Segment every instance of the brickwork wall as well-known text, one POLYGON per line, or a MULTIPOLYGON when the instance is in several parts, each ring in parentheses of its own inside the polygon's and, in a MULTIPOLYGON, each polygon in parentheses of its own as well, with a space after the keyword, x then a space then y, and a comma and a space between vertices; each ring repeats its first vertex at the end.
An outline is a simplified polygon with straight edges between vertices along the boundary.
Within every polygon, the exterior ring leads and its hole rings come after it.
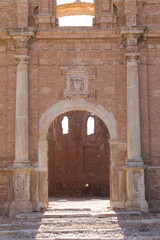
POLYGON ((16 1, 12 0, 1 0, 0 3, 0 28, 3 28, 16 27, 17 18, 16 15, 16 1))
POLYGON ((95 101, 101 104, 102 106, 110 111, 119 119, 118 124, 118 129, 121 134, 119 138, 121 143, 120 145, 121 157, 122 166, 125 160, 124 157, 126 154, 126 123, 126 103, 126 82, 124 81, 126 72, 124 61, 124 49, 119 51, 118 47, 120 43, 113 42, 95 41, 90 40, 90 42, 87 40, 82 43, 78 40, 70 41, 45 41, 37 43, 35 47, 35 51, 31 53, 30 72, 29 84, 30 88, 29 93, 30 98, 29 107, 29 111, 30 117, 29 121, 30 131, 30 158, 33 162, 37 160, 37 150, 36 152, 38 141, 38 121, 43 113, 52 105, 57 102, 60 98, 61 91, 66 90, 67 76, 63 70, 64 68, 73 69, 80 67, 83 69, 92 68, 94 71, 94 75, 89 78, 89 89, 97 90, 97 98, 89 101, 95 101))

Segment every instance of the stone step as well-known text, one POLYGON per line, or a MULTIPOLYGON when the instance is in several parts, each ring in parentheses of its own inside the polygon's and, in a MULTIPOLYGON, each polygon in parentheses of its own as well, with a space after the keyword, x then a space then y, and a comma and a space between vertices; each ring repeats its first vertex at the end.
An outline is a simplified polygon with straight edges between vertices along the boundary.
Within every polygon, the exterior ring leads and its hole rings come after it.
POLYGON ((47 211, 49 212, 41 213, 32 213, 26 214, 28 213, 21 214, 17 214, 16 217, 18 219, 38 218, 73 218, 77 217, 81 218, 82 217, 91 218, 95 217, 100 218, 104 218, 118 216, 123 215, 134 216, 138 216, 142 215, 142 213, 137 211, 131 212, 116 212, 112 211, 100 213, 98 212, 84 213, 86 212, 61 212, 57 213, 51 212, 47 211))
POLYGON ((90 221, 83 221, 66 219, 65 221, 55 221, 57 222, 51 221, 47 222, 49 221, 43 222, 45 221, 39 222, 22 222, 16 223, 16 222, 9 224, 1 224, 0 227, 0 231, 5 230, 27 229, 42 229, 43 227, 55 230, 58 230, 63 229, 67 227, 71 229, 76 228, 77 230, 83 228, 84 226, 86 230, 93 227, 97 229, 112 228, 112 229, 118 226, 125 227, 126 229, 131 227, 130 226, 134 227, 134 229, 138 228, 143 225, 149 229, 151 229, 154 223, 157 227, 159 227, 160 229, 160 219, 154 219, 128 220, 113 220, 107 221, 109 220, 99 221, 94 220, 90 221))
POLYGON ((62 212, 60 211, 64 212, 64 211, 68 212, 68 211, 72 212, 76 212, 81 211, 79 212, 83 211, 86 212, 91 211, 91 208, 55 208, 55 209, 52 207, 48 207, 46 211, 53 211, 57 212, 55 211, 62 212))
POLYGON ((156 240, 160 239, 160 232, 149 233, 148 231, 143 231, 143 235, 139 232, 131 232, 128 234, 118 228, 118 229, 113 230, 113 229, 109 230, 105 233, 103 228, 102 232, 100 228, 98 232, 81 230, 82 232, 74 231, 70 231, 67 235, 67 230, 62 231, 64 232, 43 231, 43 233, 33 230, 27 230, 1 231, 0 234, 0 239, 3 240, 17 239, 22 240, 28 239, 47 240, 76 240, 109 240, 113 239, 116 240, 120 239, 131 240, 156 240), (112 236, 114 233, 114 239, 112 236))

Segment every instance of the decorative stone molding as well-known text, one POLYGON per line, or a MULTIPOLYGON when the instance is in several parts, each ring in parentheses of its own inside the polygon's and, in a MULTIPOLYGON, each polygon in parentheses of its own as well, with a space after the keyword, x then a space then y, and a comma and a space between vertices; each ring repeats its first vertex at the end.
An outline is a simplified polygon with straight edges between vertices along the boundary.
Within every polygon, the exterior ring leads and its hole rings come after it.
POLYGON ((86 70, 86 68, 83 72, 83 70, 76 69, 74 70, 68 70, 67 75, 67 88, 63 91, 61 93, 61 99, 81 98, 91 98, 95 99, 96 97, 96 91, 94 90, 89 90, 88 87, 88 75, 92 73, 93 74, 92 72, 86 70))
POLYGON ((16 55, 14 56, 17 61, 17 63, 20 71, 21 70, 22 70, 26 63, 28 65, 30 57, 26 55, 16 55))
POLYGON ((133 63, 137 64, 140 56, 140 53, 126 53, 125 55, 126 63, 129 64, 129 63, 133 63))
POLYGON ((127 210, 138 210, 144 212, 148 212, 148 205, 145 199, 145 192, 144 173, 144 167, 127 167, 126 169, 126 173, 127 191, 127 200, 125 205, 127 210))
POLYGON ((121 28, 121 32, 122 38, 123 36, 126 41, 126 52, 130 53, 135 52, 139 51, 138 50, 138 40, 142 35, 145 38, 147 30, 147 27, 145 26, 126 26, 121 28))
POLYGON ((28 42, 31 37, 35 37, 36 29, 34 28, 11 28, 7 29, 7 30, 11 38, 12 37, 15 41, 16 39, 16 49, 19 51, 25 51, 21 54, 26 54, 25 50, 26 50, 26 52, 29 47, 28 42))
POLYGON ((32 206, 30 190, 30 183, 31 173, 33 170, 33 168, 15 168, 13 172, 13 185, 14 197, 14 201, 10 203, 10 211, 9 215, 11 216, 17 214, 17 213, 28 212, 32 212, 33 206, 32 206))
POLYGON ((48 26, 50 28, 53 26, 57 26, 58 24, 58 19, 54 16, 52 15, 54 14, 48 13, 42 13, 36 16, 35 17, 36 24, 41 28, 46 28, 48 26))
MULTIPOLYGON (((46 112, 42 114, 39 124, 39 140, 38 151, 39 161, 38 165, 37 172, 42 175, 43 180, 43 184, 39 184, 39 192, 43 198, 37 202, 37 209, 42 207, 47 206, 48 186, 48 178, 47 174, 48 170, 48 147, 47 138, 48 130, 52 122, 61 114, 66 112, 79 110, 86 111, 93 113, 99 117, 106 125, 109 131, 110 137, 110 148, 111 154, 110 159, 112 166, 117 166, 116 162, 118 158, 118 142, 117 123, 115 118, 113 114, 105 109, 100 105, 95 103, 95 104, 89 102, 84 99, 73 99, 66 101, 60 101, 50 107, 46 112)), ((118 185, 111 185, 111 204, 112 208, 124 208, 124 199, 120 199, 118 195, 118 185)), ((111 177, 116 178, 113 171, 111 177)), ((122 187, 121 182, 119 182, 119 187, 122 187)), ((113 169, 111 166, 111 172, 113 169)), ((117 172, 118 175, 118 169, 117 172)))

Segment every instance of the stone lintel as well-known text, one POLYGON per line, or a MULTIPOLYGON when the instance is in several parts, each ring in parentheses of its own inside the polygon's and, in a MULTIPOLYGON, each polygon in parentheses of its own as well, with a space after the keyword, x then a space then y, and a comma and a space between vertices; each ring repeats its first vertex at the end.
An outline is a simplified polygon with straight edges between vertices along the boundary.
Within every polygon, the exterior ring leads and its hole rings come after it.
POLYGON ((42 30, 40 29, 36 35, 36 38, 39 39, 79 39, 117 39, 117 38, 121 39, 121 36, 117 29, 112 29, 114 30, 108 29, 94 29, 90 27, 84 27, 80 29, 80 28, 65 27, 65 29, 61 28, 46 30, 42 30), (88 32, 87 36, 86 34, 86 29, 88 32))

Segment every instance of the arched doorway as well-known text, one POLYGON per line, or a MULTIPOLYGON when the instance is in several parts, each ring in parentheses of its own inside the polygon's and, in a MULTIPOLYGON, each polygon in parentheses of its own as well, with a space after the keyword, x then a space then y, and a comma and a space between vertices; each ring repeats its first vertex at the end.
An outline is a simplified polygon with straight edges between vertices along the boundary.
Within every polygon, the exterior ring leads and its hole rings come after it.
POLYGON ((37 208, 46 208, 48 204, 48 144, 47 137, 49 128, 54 120, 59 116, 65 113, 72 111, 87 111, 94 114, 102 120, 108 129, 110 136, 109 145, 110 143, 110 200, 111 208, 124 208, 125 204, 125 196, 124 192, 125 187, 122 183, 124 174, 123 173, 123 169, 118 168, 118 144, 117 125, 116 120, 112 113, 103 108, 100 104, 94 103, 89 102, 84 99, 72 99, 68 100, 60 101, 50 107, 46 112, 42 114, 39 124, 39 134, 38 155, 39 159, 38 166, 36 170, 37 171, 38 185, 37 183, 36 204, 37 208))
POLYGON ((59 116, 52 122, 49 129, 47 138, 48 142, 48 165, 49 197, 58 196, 79 197, 83 196, 109 197, 109 184, 110 180, 109 175, 110 157, 109 132, 106 126, 102 120, 94 114, 86 111, 70 111, 59 116))

